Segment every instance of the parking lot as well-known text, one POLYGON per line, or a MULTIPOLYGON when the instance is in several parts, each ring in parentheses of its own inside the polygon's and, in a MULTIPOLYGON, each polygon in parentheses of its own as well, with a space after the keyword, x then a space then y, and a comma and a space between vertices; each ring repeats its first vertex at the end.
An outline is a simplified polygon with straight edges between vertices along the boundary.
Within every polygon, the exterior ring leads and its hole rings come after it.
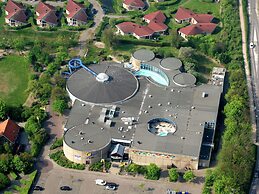
POLYGON ((106 173, 101 173, 85 171, 78 172, 78 171, 62 169, 54 169, 47 173, 43 173, 38 181, 37 185, 44 187, 46 189, 43 191, 34 191, 34 193, 57 194, 67 193, 80 194, 105 194, 109 193, 124 194, 151 193, 150 194, 160 193, 158 194, 166 193, 167 189, 169 188, 176 191, 187 191, 193 194, 197 194, 201 193, 202 184, 187 183, 170 183, 163 180, 156 181, 146 180, 142 177, 122 176, 118 175, 114 175, 106 173), (104 186, 99 186, 95 184, 95 179, 102 179, 109 182, 113 182, 119 184, 118 189, 114 191, 106 190, 104 186), (70 191, 62 191, 58 188, 65 185, 70 187, 73 189, 70 191))

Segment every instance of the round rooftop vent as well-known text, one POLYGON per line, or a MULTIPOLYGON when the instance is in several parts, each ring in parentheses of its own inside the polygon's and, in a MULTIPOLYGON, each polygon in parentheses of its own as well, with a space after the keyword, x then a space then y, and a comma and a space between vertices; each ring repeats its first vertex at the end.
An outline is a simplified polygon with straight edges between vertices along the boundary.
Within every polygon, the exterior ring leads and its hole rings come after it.
POLYGON ((96 77, 96 80, 99 82, 103 82, 101 83, 106 82, 109 80, 109 76, 107 74, 103 73, 99 73, 96 77))

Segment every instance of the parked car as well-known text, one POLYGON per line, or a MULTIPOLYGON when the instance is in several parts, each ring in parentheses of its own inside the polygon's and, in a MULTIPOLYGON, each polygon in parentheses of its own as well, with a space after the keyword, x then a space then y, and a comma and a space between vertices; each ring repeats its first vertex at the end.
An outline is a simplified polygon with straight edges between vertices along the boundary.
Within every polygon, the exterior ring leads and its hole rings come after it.
POLYGON ((107 185, 106 188, 106 190, 116 190, 116 186, 114 185, 107 185))
POLYGON ((36 185, 34 188, 35 191, 43 191, 45 189, 43 187, 36 185))
POLYGON ((73 189, 71 187, 67 186, 62 186, 61 185, 60 190, 67 191, 71 191, 73 189))
POLYGON ((105 186, 106 185, 106 181, 105 181, 101 179, 96 179, 95 181, 96 185, 105 186))

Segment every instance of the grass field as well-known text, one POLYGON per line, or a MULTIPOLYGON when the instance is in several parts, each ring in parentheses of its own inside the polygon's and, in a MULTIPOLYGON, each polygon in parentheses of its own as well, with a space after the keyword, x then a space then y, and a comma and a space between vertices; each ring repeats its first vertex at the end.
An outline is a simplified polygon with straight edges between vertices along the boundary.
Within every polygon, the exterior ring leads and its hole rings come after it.
POLYGON ((30 74, 29 66, 28 62, 26 58, 22 56, 10 55, 0 59, 0 97, 4 100, 5 100, 8 105, 19 105, 24 103, 28 95, 29 94, 25 92, 27 88, 30 74))

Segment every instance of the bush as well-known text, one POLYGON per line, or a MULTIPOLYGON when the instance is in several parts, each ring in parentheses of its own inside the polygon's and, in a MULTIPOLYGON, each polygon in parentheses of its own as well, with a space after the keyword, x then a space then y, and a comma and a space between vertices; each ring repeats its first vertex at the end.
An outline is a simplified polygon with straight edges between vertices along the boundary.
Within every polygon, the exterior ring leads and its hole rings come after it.
POLYGON ((17 186, 16 184, 15 188, 18 192, 19 191, 20 194, 28 194, 30 190, 35 178, 37 174, 37 170, 33 171, 30 175, 29 173, 29 178, 27 180, 23 179, 20 181, 21 185, 22 186, 17 186))
POLYGON ((146 167, 146 171, 145 178, 147 179, 154 180, 158 180, 160 176, 160 173, 161 169, 155 164, 152 163, 146 167))
POLYGON ((1 190, 5 188, 10 184, 10 180, 7 176, 2 173, 0 173, 0 190, 1 190))
POLYGON ((193 180, 195 177, 194 173, 190 170, 189 170, 185 172, 183 176, 184 180, 189 182, 193 180))
POLYGON ((143 176, 146 172, 146 166, 137 165, 137 164, 132 163, 128 165, 125 169, 126 172, 134 174, 143 174, 143 176))
MULTIPOLYGON (((97 162, 96 162, 90 165, 89 168, 90 171, 97 171, 102 172, 103 170, 103 162, 99 161, 97 162)), ((105 170, 108 171, 106 170, 110 169, 111 165, 111 162, 109 161, 105 161, 105 170)))
POLYGON ((50 150, 52 150, 59 147, 63 146, 63 137, 59 139, 56 139, 52 145, 51 144, 50 150))
POLYGON ((85 169, 85 164, 79 164, 69 161, 65 156, 63 152, 64 151, 58 151, 49 155, 52 160, 53 160, 59 165, 66 168, 70 168, 74 169, 83 170, 85 169))
POLYGON ((176 182, 178 180, 179 176, 178 172, 177 171, 175 168, 172 168, 168 170, 169 177, 169 181, 172 182, 176 182))

